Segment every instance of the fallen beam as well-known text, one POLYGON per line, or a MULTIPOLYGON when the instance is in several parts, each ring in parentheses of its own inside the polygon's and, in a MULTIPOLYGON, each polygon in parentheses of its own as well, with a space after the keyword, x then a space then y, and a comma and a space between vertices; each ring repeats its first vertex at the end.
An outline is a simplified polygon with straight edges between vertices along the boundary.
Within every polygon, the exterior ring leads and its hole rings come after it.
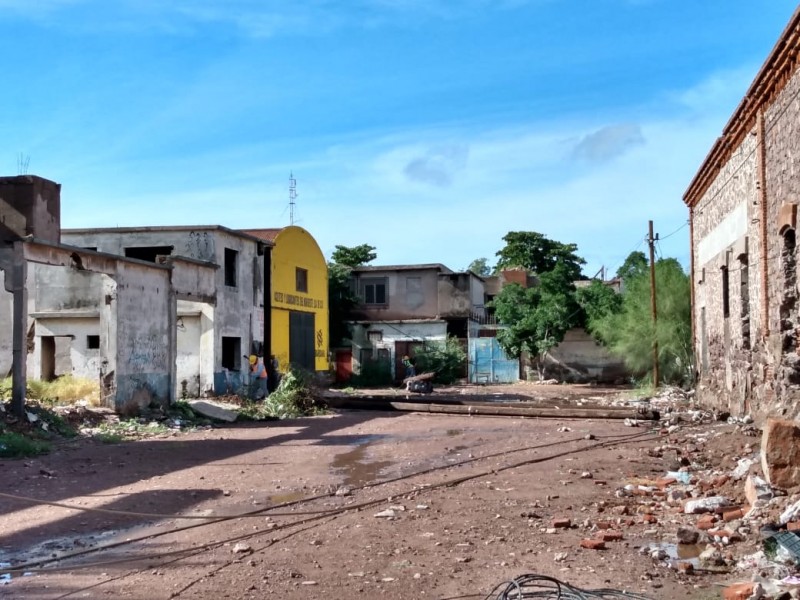
POLYGON ((530 417, 545 418, 571 418, 659 420, 659 413, 648 409, 619 407, 601 407, 583 408, 544 406, 513 406, 489 402, 474 402, 466 404, 447 404, 424 402, 415 402, 371 399, 360 399, 340 397, 326 397, 325 401, 329 407, 362 410, 421 412, 445 414, 530 417))

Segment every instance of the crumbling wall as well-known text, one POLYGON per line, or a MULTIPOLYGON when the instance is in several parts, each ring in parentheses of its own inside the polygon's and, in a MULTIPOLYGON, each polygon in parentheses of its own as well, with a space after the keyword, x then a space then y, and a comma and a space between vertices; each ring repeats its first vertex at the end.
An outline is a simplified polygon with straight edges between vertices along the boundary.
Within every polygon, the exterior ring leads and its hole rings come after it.
POLYGON ((800 75, 795 73, 769 106, 763 109, 763 147, 757 143, 761 134, 757 123, 719 172, 714 182, 693 209, 694 306, 695 342, 699 367, 698 398, 707 405, 739 414, 750 413, 759 418, 770 416, 796 416, 800 410, 800 325, 797 278, 796 204, 800 201, 800 176, 795 157, 800 156, 800 75), (736 206, 746 206, 746 246, 739 240, 717 247, 713 244, 715 231, 736 206), (725 318, 721 270, 727 264, 729 287, 729 314, 725 318), (703 368, 704 350, 708 359, 707 368, 703 368), (719 251, 710 256, 709 247, 719 251), (766 199, 762 207, 762 191, 766 199))
POLYGON ((694 344, 698 374, 698 398, 709 405, 736 414, 750 412, 749 401, 754 378, 752 352, 753 340, 758 338, 761 320, 760 297, 760 233, 754 222, 758 217, 757 160, 757 139, 754 129, 736 150, 693 210, 692 218, 693 234, 694 344))

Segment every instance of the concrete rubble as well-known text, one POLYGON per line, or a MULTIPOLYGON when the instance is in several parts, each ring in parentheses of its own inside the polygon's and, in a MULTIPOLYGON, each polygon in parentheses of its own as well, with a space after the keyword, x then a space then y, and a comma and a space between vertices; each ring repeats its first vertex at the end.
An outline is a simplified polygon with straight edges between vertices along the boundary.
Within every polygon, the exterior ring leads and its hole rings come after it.
MULTIPOLYGON (((580 509, 588 518, 579 524, 560 514, 543 533, 555 533, 571 527, 587 530, 579 544, 582 550, 606 551, 621 539, 661 567, 674 570, 689 583, 702 587, 712 585, 721 586, 721 598, 749 600, 786 600, 800 597, 800 424, 793 421, 770 419, 761 431, 750 417, 732 418, 724 413, 701 410, 696 404, 693 393, 669 387, 650 399, 606 398, 606 404, 621 405, 643 404, 660 413, 660 442, 642 452, 663 462, 664 473, 649 480, 638 479, 621 482, 611 498, 580 509), (714 454, 708 449, 720 438, 740 443, 738 456, 714 454), (762 437, 760 445, 748 438, 762 437)), ((556 562, 564 561, 566 556, 556 555, 556 562)))

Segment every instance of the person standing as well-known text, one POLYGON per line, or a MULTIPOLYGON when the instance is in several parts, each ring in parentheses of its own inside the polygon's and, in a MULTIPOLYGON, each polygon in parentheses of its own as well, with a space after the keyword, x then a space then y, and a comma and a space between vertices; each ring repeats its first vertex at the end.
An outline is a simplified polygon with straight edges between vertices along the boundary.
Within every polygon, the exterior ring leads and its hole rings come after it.
POLYGON ((267 394, 267 383, 268 373, 263 361, 263 357, 259 357, 252 355, 248 358, 251 366, 250 376, 251 384, 251 399, 256 400, 260 400, 265 398, 267 394))

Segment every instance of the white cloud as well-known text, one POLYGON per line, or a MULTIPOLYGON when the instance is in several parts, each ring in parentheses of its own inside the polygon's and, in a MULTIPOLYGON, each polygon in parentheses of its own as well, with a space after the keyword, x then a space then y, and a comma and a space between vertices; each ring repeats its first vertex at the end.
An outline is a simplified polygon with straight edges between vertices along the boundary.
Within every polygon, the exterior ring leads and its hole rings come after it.
POLYGON ((602 162, 621 155, 632 148, 645 143, 645 139, 640 126, 636 124, 620 124, 606 126, 584 136, 573 149, 573 154, 576 158, 592 162, 602 162))

